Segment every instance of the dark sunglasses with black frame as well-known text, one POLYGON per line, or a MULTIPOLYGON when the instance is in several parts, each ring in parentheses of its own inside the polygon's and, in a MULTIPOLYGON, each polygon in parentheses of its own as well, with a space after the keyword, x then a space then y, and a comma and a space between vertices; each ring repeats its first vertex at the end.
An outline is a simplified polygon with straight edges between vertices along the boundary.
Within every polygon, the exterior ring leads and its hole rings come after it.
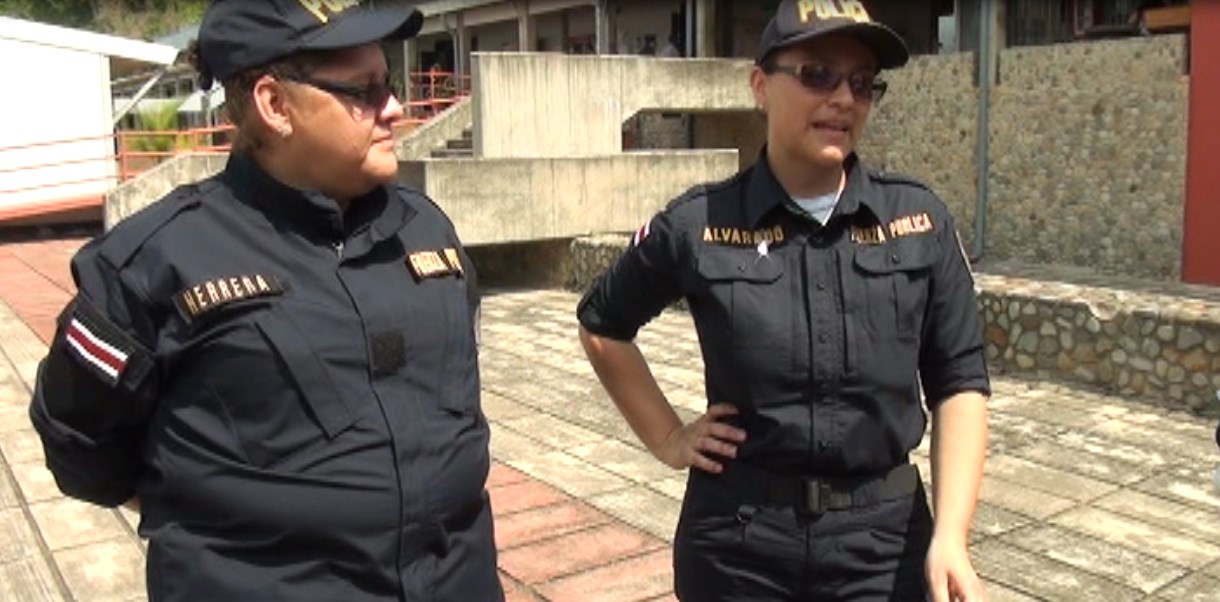
POLYGON ((390 97, 398 98, 398 93, 393 87, 388 77, 382 82, 378 82, 362 85, 330 81, 305 75, 293 74, 281 76, 286 80, 308 85, 331 94, 344 97, 376 110, 380 110, 384 108, 390 97))
POLYGON ((820 63, 802 63, 795 65, 765 65, 764 70, 768 73, 784 73, 793 77, 803 86, 809 90, 823 94, 832 94, 846 79, 851 94, 857 101, 866 103, 877 102, 883 97, 888 87, 887 83, 876 78, 875 74, 867 72, 842 73, 820 63))

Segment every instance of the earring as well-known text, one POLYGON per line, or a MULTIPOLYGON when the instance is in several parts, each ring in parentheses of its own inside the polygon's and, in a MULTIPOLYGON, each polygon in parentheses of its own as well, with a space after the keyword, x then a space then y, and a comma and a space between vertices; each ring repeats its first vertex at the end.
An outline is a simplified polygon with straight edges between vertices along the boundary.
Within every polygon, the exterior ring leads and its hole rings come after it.
POLYGON ((281 124, 276 127, 276 131, 281 138, 288 138, 292 133, 292 127, 286 124, 281 124))

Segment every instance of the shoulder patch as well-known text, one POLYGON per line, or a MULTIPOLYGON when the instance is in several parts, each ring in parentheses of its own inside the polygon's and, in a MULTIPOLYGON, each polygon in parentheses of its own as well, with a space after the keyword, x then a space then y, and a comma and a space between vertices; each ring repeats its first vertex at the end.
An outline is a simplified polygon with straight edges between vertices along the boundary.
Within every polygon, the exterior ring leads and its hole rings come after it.
POLYGON ((199 205, 201 198, 209 192, 211 187, 210 180, 199 184, 194 184, 177 187, 173 192, 133 215, 111 229, 98 252, 103 259, 117 269, 123 268, 150 238, 182 212, 199 205))
POLYGON ((651 223, 654 218, 651 218, 643 224, 636 232, 631 239, 630 247, 635 247, 642 243, 647 238, 651 232, 651 223))
POLYGON ((143 347, 132 337, 116 326, 84 299, 79 299, 75 304, 64 325, 64 342, 70 353, 108 386, 115 387, 129 370, 142 372, 135 375, 138 380, 147 368, 146 353, 143 347))

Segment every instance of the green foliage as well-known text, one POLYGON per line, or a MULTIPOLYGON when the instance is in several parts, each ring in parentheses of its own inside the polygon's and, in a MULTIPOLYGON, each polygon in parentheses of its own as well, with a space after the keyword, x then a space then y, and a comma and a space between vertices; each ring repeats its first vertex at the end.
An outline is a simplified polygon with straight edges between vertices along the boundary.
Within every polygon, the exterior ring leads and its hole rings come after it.
MULTIPOLYGON (((137 129, 145 131, 158 132, 172 132, 177 129, 177 112, 182 103, 182 99, 177 101, 164 101, 136 113, 137 129)), ((191 144, 179 133, 154 133, 134 135, 129 138, 130 150, 142 152, 169 152, 187 147, 191 144)))
POLYGON ((0 15, 8 16, 134 38, 147 39, 170 33, 183 26, 200 20, 209 0, 0 0, 0 15))

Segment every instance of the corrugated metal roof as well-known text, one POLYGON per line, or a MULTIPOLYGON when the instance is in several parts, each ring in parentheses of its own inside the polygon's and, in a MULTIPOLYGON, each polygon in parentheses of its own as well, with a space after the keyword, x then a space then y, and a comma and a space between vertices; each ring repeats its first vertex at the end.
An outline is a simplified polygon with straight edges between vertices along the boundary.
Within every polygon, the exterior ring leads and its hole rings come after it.
POLYGON ((167 65, 173 63, 178 54, 178 49, 168 45, 151 43, 143 41, 7 17, 0 17, 0 38, 16 40, 48 46, 57 47, 157 65, 167 65))

